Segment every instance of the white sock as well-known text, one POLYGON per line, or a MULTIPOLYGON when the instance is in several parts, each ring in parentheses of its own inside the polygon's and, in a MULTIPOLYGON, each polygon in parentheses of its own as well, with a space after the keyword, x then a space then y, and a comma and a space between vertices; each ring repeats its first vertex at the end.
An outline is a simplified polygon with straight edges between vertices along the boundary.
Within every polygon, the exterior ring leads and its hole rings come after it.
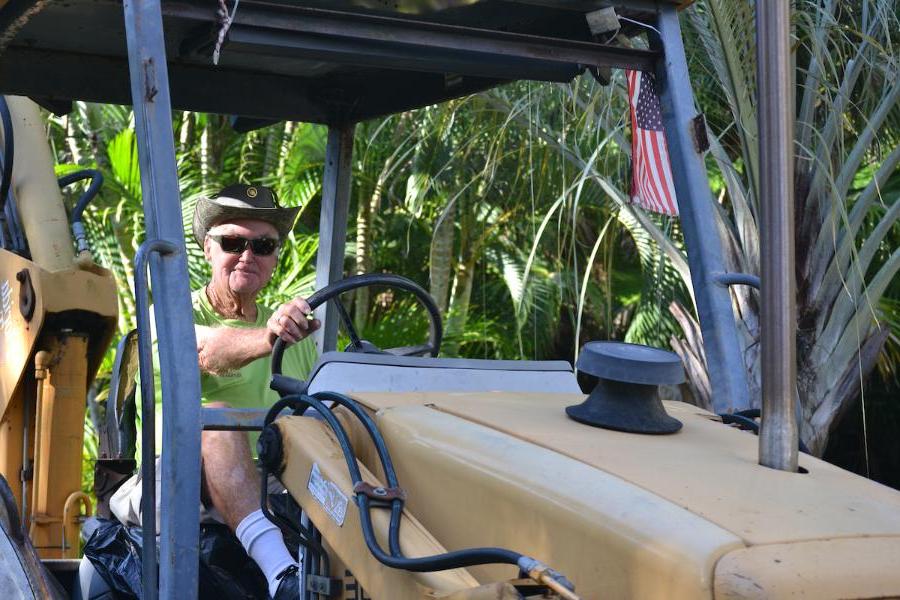
POLYGON ((235 533, 247 553, 258 565, 267 579, 270 594, 273 598, 281 581, 275 578, 285 569, 297 563, 287 549, 281 531, 265 517, 261 510, 256 510, 245 517, 236 528, 235 533))

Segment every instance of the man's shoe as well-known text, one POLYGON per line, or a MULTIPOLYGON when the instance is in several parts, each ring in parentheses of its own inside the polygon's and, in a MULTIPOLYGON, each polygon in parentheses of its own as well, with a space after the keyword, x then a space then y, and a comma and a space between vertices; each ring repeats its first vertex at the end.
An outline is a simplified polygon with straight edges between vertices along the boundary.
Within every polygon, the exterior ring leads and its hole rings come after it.
POLYGON ((298 573, 299 569, 297 565, 290 565, 275 577, 280 582, 272 600, 296 600, 300 598, 299 583, 299 578, 298 573))

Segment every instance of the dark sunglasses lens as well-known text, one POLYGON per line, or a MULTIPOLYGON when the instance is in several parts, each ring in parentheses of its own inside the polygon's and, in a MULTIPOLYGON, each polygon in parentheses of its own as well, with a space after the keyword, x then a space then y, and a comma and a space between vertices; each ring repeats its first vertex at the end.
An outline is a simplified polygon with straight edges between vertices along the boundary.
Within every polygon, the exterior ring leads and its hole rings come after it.
POLYGON ((248 239, 236 236, 222 236, 219 243, 223 251, 229 253, 240 254, 246 249, 248 239))
POLYGON ((260 239, 255 239, 250 242, 252 251, 255 255, 262 256, 270 256, 275 250, 277 245, 276 241, 270 238, 258 238, 260 239))

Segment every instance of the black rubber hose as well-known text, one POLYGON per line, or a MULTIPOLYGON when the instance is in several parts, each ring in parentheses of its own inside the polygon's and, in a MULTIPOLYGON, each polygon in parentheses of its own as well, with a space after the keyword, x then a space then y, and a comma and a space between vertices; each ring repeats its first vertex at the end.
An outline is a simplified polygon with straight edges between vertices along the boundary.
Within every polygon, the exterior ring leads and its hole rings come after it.
MULTIPOLYGON (((368 496, 357 493, 356 500, 360 515, 360 520, 363 536, 370 551, 378 561, 390 567, 415 572, 430 572, 486 564, 503 564, 518 565, 520 560, 525 558, 522 554, 502 548, 477 548, 455 551, 426 557, 410 558, 386 554, 381 547, 375 535, 370 513, 371 506, 368 496)), ((275 415, 285 407, 294 403, 307 404, 323 417, 337 438, 340 445, 354 485, 362 481, 360 472, 346 431, 328 407, 315 396, 287 396, 276 403, 266 416, 266 425, 270 424, 275 415)))
POLYGON ((448 552, 443 554, 417 558, 394 557, 387 554, 382 550, 375 536, 370 514, 369 498, 365 495, 357 494, 357 501, 364 538, 370 551, 378 561, 390 567, 415 572, 429 572, 446 570, 486 564, 503 564, 518 565, 519 561, 524 555, 502 548, 477 548, 448 552))
MULTIPOLYGON (((367 411, 349 397, 335 392, 318 392, 315 396, 320 399, 332 401, 345 407, 352 412, 363 425, 372 440, 377 452, 389 487, 400 487, 393 464, 385 442, 379 430, 367 411)), ((403 507, 403 499, 396 499, 391 502, 391 513, 388 536, 388 541, 390 554, 395 557, 402 557, 400 546, 399 530, 403 507)))
POLYGON ((729 425, 732 424, 737 424, 743 428, 751 431, 757 435, 759 432, 759 424, 752 418, 738 413, 730 414, 720 414, 723 424, 729 425))
POLYGON ((384 440, 374 421, 365 409, 352 399, 342 394, 334 392, 319 392, 311 396, 321 400, 332 401, 345 407, 352 412, 363 425, 375 445, 389 487, 395 487, 399 485, 395 470, 384 440))
POLYGON ((71 214, 70 218, 72 222, 81 221, 83 212, 87 206, 99 191, 103 183, 103 176, 100 171, 93 169, 85 169, 64 176, 59 178, 58 183, 60 188, 64 188, 73 183, 90 178, 91 182, 88 188, 79 198, 71 214))
POLYGON ((11 184, 12 175, 14 160, 14 131, 10 111, 5 96, 0 95, 0 119, 2 123, 4 138, 3 165, 2 178, 0 178, 0 211, 4 210, 11 184))
POLYGON ((103 177, 100 171, 92 169, 86 169, 63 176, 58 181, 59 187, 63 188, 75 182, 90 178, 91 182, 87 189, 83 192, 72 211, 70 219, 71 228, 78 252, 89 251, 89 247, 85 230, 82 221, 83 212, 99 191, 103 183, 103 177))
MULTIPOLYGON (((399 487, 394 467, 383 437, 369 414, 356 402, 345 395, 334 392, 321 392, 313 395, 317 399, 330 400, 349 409, 361 422, 375 445, 389 487, 399 487)), ((475 561, 469 564, 460 566, 469 566, 486 562, 507 562, 511 560, 510 564, 516 564, 521 555, 507 550, 496 548, 481 548, 483 549, 466 550, 436 556, 434 564, 451 564, 459 558, 475 561)), ((408 559, 402 556, 399 541, 399 524, 403 505, 402 500, 394 500, 391 507, 392 511, 389 532, 389 543, 392 560, 408 561, 417 559, 408 559)), ((365 518, 369 520, 369 497, 358 494, 357 499, 363 498, 365 502, 365 509, 361 506, 361 515, 365 512, 365 518)), ((430 568, 432 563, 424 562, 422 567, 422 571, 440 570, 457 567, 430 568)), ((370 523, 368 529, 378 551, 384 554, 377 542, 370 523)), ((386 562, 373 549, 373 553, 380 562, 393 566, 386 562)), ((417 570, 409 567, 394 567, 409 570, 417 570)), ((367 529, 364 525, 364 537, 367 529)), ((367 543, 372 548, 368 538, 367 543)))
POLYGON ((737 411, 733 414, 745 417, 752 418, 761 418, 761 410, 757 408, 752 408, 744 410, 740 411, 737 411))
MULTIPOLYGON (((721 417, 724 424, 737 424, 743 428, 749 430, 758 435, 760 426, 754 419, 761 418, 761 413, 760 409, 746 409, 748 410, 739 411, 731 414, 725 413, 718 415, 721 417)), ((798 439, 798 451, 808 454, 811 454, 802 439, 798 439)))

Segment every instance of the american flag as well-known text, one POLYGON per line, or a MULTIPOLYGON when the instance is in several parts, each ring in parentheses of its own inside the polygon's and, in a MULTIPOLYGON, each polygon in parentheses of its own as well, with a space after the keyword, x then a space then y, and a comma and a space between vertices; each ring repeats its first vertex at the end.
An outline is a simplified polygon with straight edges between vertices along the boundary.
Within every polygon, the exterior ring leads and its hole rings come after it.
POLYGON ((670 161, 661 116, 659 100, 655 90, 654 77, 649 73, 630 70, 626 72, 627 77, 633 136, 632 143, 632 202, 646 210, 674 216, 678 215, 678 206, 671 172, 670 161))

